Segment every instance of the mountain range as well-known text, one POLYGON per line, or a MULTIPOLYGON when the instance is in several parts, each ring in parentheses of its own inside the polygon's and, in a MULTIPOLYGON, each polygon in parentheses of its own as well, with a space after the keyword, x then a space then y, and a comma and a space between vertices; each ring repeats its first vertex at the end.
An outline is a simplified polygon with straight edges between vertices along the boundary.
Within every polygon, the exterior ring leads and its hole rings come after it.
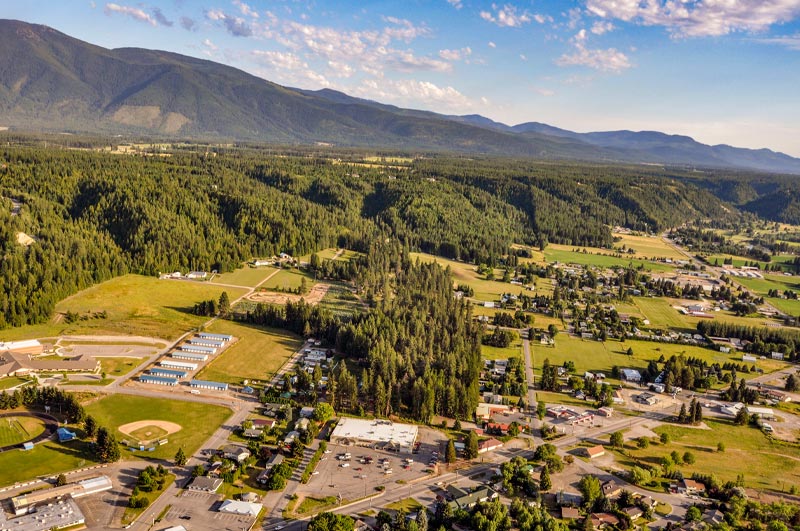
POLYGON ((709 146, 687 137, 651 131, 621 131, 578 133, 535 122, 509 126, 479 115, 454 116, 387 105, 327 89, 312 91, 281 86, 226 65, 168 52, 135 48, 106 49, 71 37, 49 27, 11 20, 0 21, 0 126, 29 131, 108 133, 205 140, 222 139, 297 144, 325 143, 334 145, 459 152, 588 161, 659 164, 692 167, 729 168, 800 174, 800 159, 766 149, 752 150, 723 145, 709 146))

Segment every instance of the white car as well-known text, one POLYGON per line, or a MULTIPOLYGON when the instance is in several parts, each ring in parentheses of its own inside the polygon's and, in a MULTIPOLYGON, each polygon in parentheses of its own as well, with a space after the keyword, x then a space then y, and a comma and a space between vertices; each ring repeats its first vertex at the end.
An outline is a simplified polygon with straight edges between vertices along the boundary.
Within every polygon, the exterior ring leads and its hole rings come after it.
POLYGON ((343 468, 349 467, 350 466, 349 463, 348 463, 344 462, 346 463, 341 463, 339 466, 343 468))

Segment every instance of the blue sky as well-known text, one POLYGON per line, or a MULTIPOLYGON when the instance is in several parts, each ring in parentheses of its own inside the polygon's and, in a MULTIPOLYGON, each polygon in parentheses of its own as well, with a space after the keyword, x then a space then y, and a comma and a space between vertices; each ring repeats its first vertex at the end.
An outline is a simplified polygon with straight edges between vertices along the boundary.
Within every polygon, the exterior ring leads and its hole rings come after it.
POLYGON ((457 114, 478 113, 509 124, 537 121, 578 131, 625 129, 652 130, 689 135, 704 143, 775 149, 800 157, 800 0, 515 0, 497 3, 465 0, 350 1, 294 0, 210 0, 86 1, 0 0, 0 16, 46 24, 80 39, 109 48, 138 47, 162 49, 225 63, 280 84, 315 89, 326 87, 391 104, 457 114))

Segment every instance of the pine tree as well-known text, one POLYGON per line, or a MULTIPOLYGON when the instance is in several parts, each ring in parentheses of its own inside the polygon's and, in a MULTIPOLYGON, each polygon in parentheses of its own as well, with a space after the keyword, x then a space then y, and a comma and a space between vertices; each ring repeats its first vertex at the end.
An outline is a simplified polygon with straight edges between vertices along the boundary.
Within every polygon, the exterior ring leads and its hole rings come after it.
POLYGON ((230 300, 227 291, 223 291, 219 298, 218 305, 218 311, 220 316, 225 317, 229 314, 230 310, 230 300))
POLYGON ((184 466, 187 462, 188 460, 186 456, 182 447, 180 447, 175 456, 174 460, 176 465, 180 466, 184 466))
POLYGON ((450 439, 447 445, 445 458, 447 463, 453 463, 457 460, 457 456, 456 451, 453 440, 450 439))
POLYGON ((680 411, 678 417, 678 422, 681 423, 687 423, 687 409, 685 403, 682 403, 680 411))
POLYGON ((465 451, 465 457, 468 459, 475 459, 478 455, 478 438, 476 433, 473 429, 468 433, 466 446, 465 451))
POLYGON ((97 424, 95 420, 92 416, 87 416, 84 420, 84 426, 83 424, 85 434, 87 438, 92 439, 95 437, 97 430, 97 424))
POLYGON ((552 482, 550 477, 549 468, 546 464, 542 470, 540 476, 539 487, 540 491, 545 492, 549 491, 552 487, 552 482))

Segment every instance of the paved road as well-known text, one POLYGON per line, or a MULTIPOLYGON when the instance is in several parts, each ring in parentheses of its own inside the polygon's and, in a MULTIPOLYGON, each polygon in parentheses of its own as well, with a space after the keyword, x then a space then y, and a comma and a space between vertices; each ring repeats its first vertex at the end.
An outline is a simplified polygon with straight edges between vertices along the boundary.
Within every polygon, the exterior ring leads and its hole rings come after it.
POLYGON ((527 396, 527 404, 529 409, 534 407, 536 403, 536 398, 534 382, 535 382, 533 367, 533 360, 531 351, 529 338, 524 338, 522 344, 526 367, 526 376, 528 389, 527 396))

